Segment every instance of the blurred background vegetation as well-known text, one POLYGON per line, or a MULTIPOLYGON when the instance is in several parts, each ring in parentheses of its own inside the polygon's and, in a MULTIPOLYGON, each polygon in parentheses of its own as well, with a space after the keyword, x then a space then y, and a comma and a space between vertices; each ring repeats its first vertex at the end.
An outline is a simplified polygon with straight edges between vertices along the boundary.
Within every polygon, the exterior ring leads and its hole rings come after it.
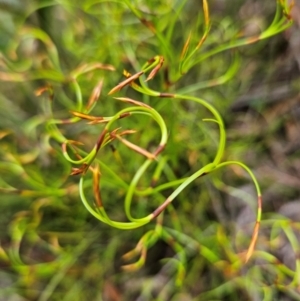
MULTIPOLYGON (((77 88, 70 77, 79 67, 100 63, 112 65, 117 71, 95 69, 77 78, 84 104, 88 102, 94 88, 103 80, 101 95, 91 114, 99 116, 110 116, 125 106, 106 94, 123 79, 122 71, 138 72, 147 60, 166 51, 158 37, 142 23, 124 1, 72 0, 41 1, 0 0, 0 204, 1 208, 0 229, 0 300, 73 300, 102 300, 107 301, 130 300, 300 300, 300 232, 300 76, 300 4, 296 1, 292 13, 294 24, 284 32, 273 37, 238 49, 237 57, 229 50, 208 58, 193 67, 179 81, 168 87, 167 70, 171 79, 173 67, 191 31, 194 45, 201 36, 203 13, 201 1, 187 1, 179 15, 174 14, 183 1, 129 1, 145 19, 152 22, 159 33, 166 35, 175 17, 174 30, 168 41, 173 47, 167 55, 166 66, 149 85, 157 90, 191 94, 206 99, 216 107, 224 118, 228 139, 225 157, 229 160, 241 160, 251 167, 261 186, 263 194, 263 217, 255 253, 249 263, 242 265, 236 255, 247 249, 255 220, 256 204, 254 188, 247 175, 238 168, 230 167, 206 178, 199 179, 182 192, 164 216, 164 227, 174 227, 187 259, 183 283, 179 288, 174 282, 176 271, 171 261, 179 251, 166 241, 159 241, 149 249, 144 266, 135 271, 124 270, 124 254, 134 248, 143 234, 154 227, 154 222, 137 230, 122 231, 101 223, 88 213, 80 201, 77 176, 70 176, 72 166, 63 158, 60 139, 54 139, 52 120, 67 120, 73 116, 69 112, 81 110, 77 88), (207 81, 220 78, 231 68, 230 80, 219 86, 207 81), (211 250, 217 257, 210 261, 203 250, 211 250), (51 86, 51 92, 37 93, 45 85, 51 86)), ((177 179, 187 176, 209 162, 215 153, 218 133, 211 124, 200 121, 209 114, 199 106, 185 102, 172 102, 141 95, 127 87, 121 94, 151 104, 164 117, 169 130, 169 142, 165 151, 170 162, 160 184, 172 177, 177 179)), ((276 9, 276 1, 233 1, 215 0, 209 2, 212 26, 207 45, 199 50, 200 55, 207 52, 214 46, 238 36, 254 36, 271 23, 276 9)), ((109 213, 115 220, 122 220, 125 189, 109 171, 114 171, 124 182, 129 182, 143 158, 134 154, 119 142, 113 142, 113 149, 107 148, 98 155, 111 168, 102 170, 102 197, 109 213)), ((87 125, 85 120, 69 124, 58 124, 59 131, 67 138, 83 142, 86 152, 92 148, 100 132, 100 125, 87 125)), ((134 140, 148 149, 156 145, 159 133, 155 124, 146 118, 137 117, 120 121, 122 127, 137 129, 134 140)), ((134 203, 133 216, 144 216, 157 207, 172 190, 170 189, 153 198, 141 198, 134 203)), ((152 169, 140 185, 146 188, 152 178, 152 169)), ((93 196, 90 179, 87 185, 87 196, 93 196)))

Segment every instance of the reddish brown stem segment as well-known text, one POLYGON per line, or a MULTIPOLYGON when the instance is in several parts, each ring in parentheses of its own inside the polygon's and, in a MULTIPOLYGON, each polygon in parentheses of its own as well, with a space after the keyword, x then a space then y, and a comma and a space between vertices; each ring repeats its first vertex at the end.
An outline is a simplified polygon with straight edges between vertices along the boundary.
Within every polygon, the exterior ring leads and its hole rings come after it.
POLYGON ((166 199, 164 203, 159 206, 152 214, 152 219, 154 219, 159 216, 172 201, 171 199, 166 199))

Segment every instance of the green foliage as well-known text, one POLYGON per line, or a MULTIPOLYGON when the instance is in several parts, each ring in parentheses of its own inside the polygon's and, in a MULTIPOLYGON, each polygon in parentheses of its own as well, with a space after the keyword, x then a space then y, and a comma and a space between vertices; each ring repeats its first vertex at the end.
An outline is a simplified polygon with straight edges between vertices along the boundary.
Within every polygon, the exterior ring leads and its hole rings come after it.
MULTIPOLYGON (((179 300, 184 292, 195 300, 245 299, 274 300, 281 293, 300 301, 299 259, 293 268, 280 263, 272 252, 283 230, 295 254, 300 251, 295 232, 300 226, 280 216, 262 217, 262 201, 259 185, 253 172, 245 164, 234 158, 226 146, 226 129, 220 113, 229 103, 221 104, 221 97, 210 90, 231 81, 233 86, 243 57, 239 48, 264 40, 285 30, 291 25, 290 6, 284 1, 278 1, 273 21, 258 33, 247 37, 230 16, 213 15, 206 0, 197 9, 197 14, 189 1, 110 1, 92 0, 78 1, 59 0, 37 2, 28 5, 16 25, 11 44, 3 48, 0 78, 4 84, 1 104, 4 117, 1 126, 1 190, 6 216, 1 221, 2 225, 9 224, 8 233, 1 238, 0 260, 10 284, 0 292, 4 297, 17 292, 29 300, 132 300, 137 293, 144 300, 179 300), (256 216, 245 228, 234 231, 234 220, 224 223, 209 217, 216 188, 226 190, 230 186, 224 185, 223 166, 235 172, 245 181, 252 180, 257 195, 256 216), (151 250, 158 252, 162 241, 167 252, 159 257, 162 267, 159 273, 146 271, 158 259, 151 259, 151 250), (270 231, 268 242, 255 250, 260 226, 270 231), (144 282, 136 287, 129 282, 140 277, 144 282), (122 285, 122 294, 116 292, 116 285, 122 285), (119 92, 119 98, 110 96, 119 92)), ((250 206, 255 212, 253 199, 250 195, 250 206)), ((247 201, 245 193, 241 198, 247 201)))

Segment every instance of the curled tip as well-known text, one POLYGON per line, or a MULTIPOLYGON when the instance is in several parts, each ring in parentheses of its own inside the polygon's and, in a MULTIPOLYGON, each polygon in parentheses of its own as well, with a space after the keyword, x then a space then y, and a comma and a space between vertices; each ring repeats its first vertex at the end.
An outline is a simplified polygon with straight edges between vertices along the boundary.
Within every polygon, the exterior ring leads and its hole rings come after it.
POLYGON ((140 251, 138 247, 138 249, 135 249, 127 253, 122 257, 127 260, 130 259, 134 256, 139 254, 140 253, 141 255, 138 261, 132 264, 124 265, 122 267, 123 270, 128 271, 135 271, 141 268, 145 263, 146 258, 147 254, 147 249, 144 247, 142 247, 140 251))
POLYGON ((140 254, 141 250, 141 248, 134 248, 134 249, 126 253, 122 256, 122 259, 126 261, 130 260, 139 254, 140 254))
POLYGON ((127 264, 129 265, 125 265, 121 266, 122 270, 129 272, 132 272, 137 271, 140 267, 136 264, 127 264))

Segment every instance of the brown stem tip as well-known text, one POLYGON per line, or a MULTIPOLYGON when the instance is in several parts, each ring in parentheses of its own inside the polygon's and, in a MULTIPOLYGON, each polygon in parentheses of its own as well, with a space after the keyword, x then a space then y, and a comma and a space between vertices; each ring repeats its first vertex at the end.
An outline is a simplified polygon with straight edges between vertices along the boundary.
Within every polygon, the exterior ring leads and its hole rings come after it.
POLYGON ((154 219, 159 216, 172 201, 171 199, 166 199, 164 203, 159 206, 152 214, 152 219, 154 219))

